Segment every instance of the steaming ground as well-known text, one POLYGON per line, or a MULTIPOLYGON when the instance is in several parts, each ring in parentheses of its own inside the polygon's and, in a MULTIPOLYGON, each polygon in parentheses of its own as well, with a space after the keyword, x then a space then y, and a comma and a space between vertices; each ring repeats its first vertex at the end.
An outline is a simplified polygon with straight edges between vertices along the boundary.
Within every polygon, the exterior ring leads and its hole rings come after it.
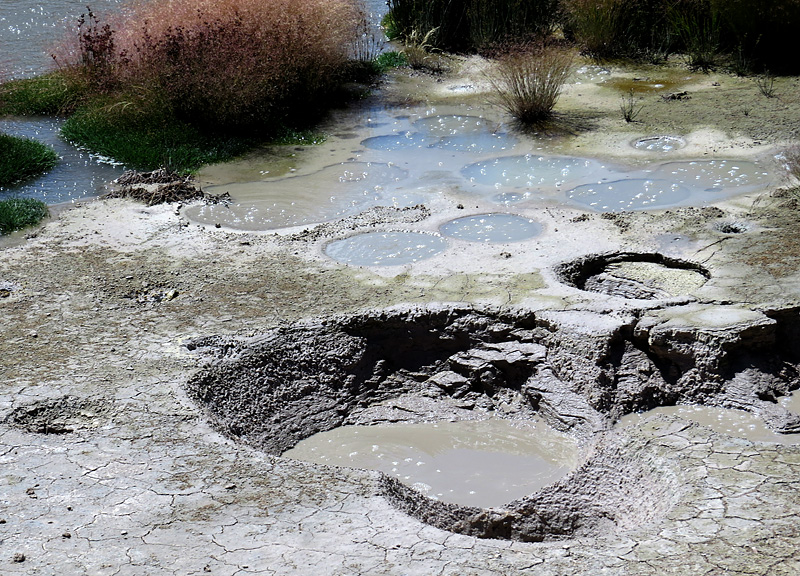
MULTIPOLYGON (((236 233, 189 223, 174 204, 148 208, 127 200, 91 201, 63 212, 40 229, 4 247, 0 261, 1 392, 0 563, 4 574, 124 575, 251 574, 570 574, 795 574, 800 568, 800 536, 796 524, 800 450, 796 446, 754 442, 722 434, 673 416, 659 416, 602 438, 580 484, 594 487, 597 504, 631 511, 606 529, 578 531, 576 536, 539 544, 471 536, 469 530, 513 523, 514 514, 490 513, 451 530, 422 513, 415 498, 373 472, 320 467, 276 457, 220 434, 208 413, 186 395, 185 386, 204 361, 184 344, 205 337, 255 338, 305 319, 380 314, 386 308, 437 310, 453 305, 492 312, 528 310, 541 320, 561 314, 574 349, 602 347, 612 323, 633 316, 653 334, 667 334, 663 343, 703 340, 709 347, 756 342, 775 325, 792 325, 800 298, 797 200, 778 189, 700 208, 606 215, 552 206, 535 215, 544 227, 540 237, 504 246, 456 242, 436 257, 398 268, 357 268, 337 263, 322 254, 327 242, 360 231, 413 228, 431 231, 466 212, 446 203, 428 209, 380 209, 299 232, 276 234, 236 233), (599 253, 655 253, 703 265, 710 279, 655 300, 586 291, 560 282, 554 270, 558 264, 599 253), (612 488, 622 478, 594 473, 639 463, 640 478, 658 483, 630 487, 627 504, 612 488), (643 495, 659 504, 648 508, 643 495)), ((752 80, 692 74, 693 80, 671 91, 688 91, 692 99, 664 101, 659 95, 646 95, 639 123, 624 124, 618 109, 619 93, 605 87, 570 85, 558 109, 563 118, 577 117, 580 122, 555 129, 551 144, 573 153, 631 154, 631 149, 614 144, 653 134, 676 134, 689 142, 680 155, 769 155, 798 134, 797 78, 778 79, 775 99, 761 98, 752 80)), ((388 102, 411 100, 485 102, 475 61, 468 61, 457 75, 436 78, 417 74, 390 80, 381 95, 388 102)), ((657 71, 634 71, 624 76, 656 75, 657 71)), ((785 373, 786 392, 797 380, 785 373)), ((779 341, 794 341, 790 330, 779 341)))

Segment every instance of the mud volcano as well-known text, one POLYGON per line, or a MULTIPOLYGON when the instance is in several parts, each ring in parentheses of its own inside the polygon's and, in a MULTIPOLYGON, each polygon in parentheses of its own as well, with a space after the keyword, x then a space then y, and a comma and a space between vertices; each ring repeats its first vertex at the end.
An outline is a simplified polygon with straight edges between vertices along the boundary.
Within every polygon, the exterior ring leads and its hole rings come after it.
POLYGON ((641 299, 645 300, 666 299, 688 294, 700 287, 711 277, 709 271, 702 266, 688 261, 671 258, 658 253, 614 253, 611 254, 592 255, 559 265, 555 269, 556 274, 562 282, 583 290, 631 299, 641 299))
POLYGON ((304 438, 341 426, 396 422, 416 423, 465 420, 501 412, 505 418, 538 419, 576 438, 582 446, 582 462, 575 471, 559 481, 498 508, 484 509, 436 501, 384 474, 375 490, 399 509, 436 527, 476 537, 539 541, 602 534, 652 521, 667 513, 682 493, 679 466, 638 436, 610 429, 625 414, 678 403, 741 408, 760 416, 774 430, 785 433, 800 430, 800 418, 776 401, 797 386, 797 309, 761 312, 735 307, 690 305, 631 316, 572 311, 503 311, 441 306, 424 309, 396 309, 294 324, 248 338, 210 337, 193 340, 188 346, 205 357, 207 365, 187 382, 189 394, 205 408, 215 426, 225 434, 278 456, 304 438))

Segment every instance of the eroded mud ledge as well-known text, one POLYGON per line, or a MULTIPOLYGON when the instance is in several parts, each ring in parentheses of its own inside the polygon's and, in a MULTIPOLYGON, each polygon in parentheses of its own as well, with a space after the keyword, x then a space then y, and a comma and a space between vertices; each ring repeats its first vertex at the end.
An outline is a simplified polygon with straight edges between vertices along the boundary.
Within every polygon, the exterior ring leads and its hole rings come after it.
POLYGON ((398 508, 439 528, 478 537, 536 541, 603 534, 621 525, 626 527, 659 518, 679 500, 681 471, 664 455, 643 458, 648 448, 623 432, 607 430, 624 414, 680 403, 739 408, 758 414, 779 433, 800 432, 800 418, 776 402, 797 387, 798 340, 791 337, 800 321, 800 308, 758 311, 734 306, 706 306, 694 304, 622 315, 583 312, 482 309, 471 306, 435 306, 422 309, 396 309, 307 321, 243 339, 212 337, 196 339, 186 345, 207 357, 207 366, 188 382, 189 393, 205 408, 221 431, 277 456, 300 440, 341 425, 481 418, 495 412, 510 418, 541 418, 554 427, 574 434, 584 442, 585 462, 566 479, 497 510, 486 511, 433 501, 387 477, 380 489, 398 508))

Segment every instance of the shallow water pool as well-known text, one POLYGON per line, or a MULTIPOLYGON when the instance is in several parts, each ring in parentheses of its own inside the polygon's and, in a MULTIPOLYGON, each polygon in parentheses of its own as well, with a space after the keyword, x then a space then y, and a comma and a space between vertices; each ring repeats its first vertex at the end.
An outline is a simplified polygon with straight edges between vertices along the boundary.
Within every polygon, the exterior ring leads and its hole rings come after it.
POLYGON ((333 259, 343 263, 359 266, 394 266, 410 264, 432 257, 446 249, 447 243, 445 239, 437 235, 418 232, 370 232, 331 242, 325 249, 325 253, 333 259))
POLYGON ((286 452, 282 456, 315 463, 378 470, 398 479, 434 499, 471 506, 495 507, 532 493, 564 476, 577 465, 578 451, 576 441, 542 423, 518 423, 500 419, 477 421, 443 422, 424 424, 398 424, 367 426, 345 426, 312 436, 286 452))
POLYGON ((455 238, 474 242, 495 243, 517 242, 533 238, 541 233, 543 227, 537 222, 519 215, 499 213, 491 213, 464 217, 452 220, 440 226, 440 232, 444 235, 455 238))

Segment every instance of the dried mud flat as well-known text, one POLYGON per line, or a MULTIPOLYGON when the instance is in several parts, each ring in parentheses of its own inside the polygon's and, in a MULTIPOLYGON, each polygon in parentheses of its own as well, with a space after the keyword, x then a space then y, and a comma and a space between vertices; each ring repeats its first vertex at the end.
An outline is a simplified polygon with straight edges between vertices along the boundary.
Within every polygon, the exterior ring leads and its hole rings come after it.
MULTIPOLYGON (((777 431, 796 432, 800 419, 775 401, 798 386, 800 294, 799 212, 792 194, 775 189, 705 207, 646 213, 602 214, 551 206, 536 215, 545 231, 534 240, 506 245, 453 244, 445 253, 400 269, 349 267, 323 256, 324 243, 359 230, 434 229, 459 209, 379 209, 302 232, 274 234, 234 233, 188 223, 175 205, 146 206, 127 200, 94 201, 63 212, 36 232, 0 251, 1 392, 0 397, 0 573, 37 575, 342 574, 576 574, 794 574, 799 571, 800 447, 736 439, 674 417, 656 416, 632 427, 611 429, 614 420, 625 413, 680 401, 751 410, 777 431), (500 509, 484 510, 436 503, 376 472, 316 466, 275 456, 302 436, 343 423, 476 417, 494 411, 512 418, 540 417, 581 439, 583 464, 564 480, 500 509)), ((625 125, 619 116, 619 92, 593 85, 568 87, 558 114, 585 120, 568 135, 562 125, 550 137, 567 152, 625 154, 612 143, 665 132, 686 138, 688 154, 768 155, 799 135, 796 78, 776 82, 777 99, 761 98, 752 80, 698 75, 683 87, 693 98, 668 102, 651 93, 639 124, 625 125)), ((479 67, 471 60, 454 76, 397 78, 379 95, 387 101, 482 102, 479 67)), ((614 70, 626 79, 643 72, 614 70)))

